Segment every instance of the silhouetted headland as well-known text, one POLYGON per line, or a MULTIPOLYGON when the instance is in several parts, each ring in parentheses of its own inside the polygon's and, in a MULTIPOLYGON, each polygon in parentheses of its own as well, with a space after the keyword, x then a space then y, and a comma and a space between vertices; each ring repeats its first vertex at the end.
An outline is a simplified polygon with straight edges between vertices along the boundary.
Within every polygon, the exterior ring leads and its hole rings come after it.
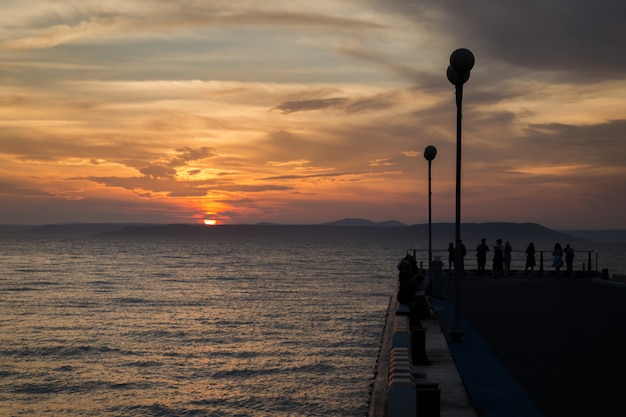
MULTIPOLYGON (((321 224, 297 225, 272 224, 268 223, 207 226, 196 224, 85 223, 43 225, 39 226, 0 226, 0 235, 5 236, 34 237, 87 237, 110 238, 171 238, 190 239, 194 238, 217 239, 352 239, 405 240, 421 242, 428 237, 428 224, 406 225, 396 221, 374 222, 362 219, 345 219, 334 222, 321 224)), ((498 238, 520 242, 532 241, 574 243, 588 240, 601 235, 592 232, 571 234, 553 230, 535 223, 487 222, 489 223, 462 223, 462 240, 470 246, 484 237, 490 242, 498 238)), ((454 240, 454 223, 433 223, 432 228, 434 243, 440 245, 454 240)), ((614 239, 622 238, 626 242, 626 231, 614 231, 610 236, 614 239)))

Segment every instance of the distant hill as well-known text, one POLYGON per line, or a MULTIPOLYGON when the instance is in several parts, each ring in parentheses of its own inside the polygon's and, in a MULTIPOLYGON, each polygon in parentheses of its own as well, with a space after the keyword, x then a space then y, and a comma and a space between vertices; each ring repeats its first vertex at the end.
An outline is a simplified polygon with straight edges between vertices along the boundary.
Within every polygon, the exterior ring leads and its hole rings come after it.
POLYGON ((0 225, 0 235, 13 235, 17 234, 36 228, 41 227, 39 226, 33 226, 13 225, 0 225))
MULTIPOLYGON (((196 238, 219 239, 329 239, 338 240, 347 239, 394 240, 425 241, 428 236, 428 224, 409 226, 381 226, 375 223, 348 220, 329 224, 315 225, 277 225, 273 224, 251 225, 221 225, 208 227, 197 225, 127 226, 120 230, 97 234, 98 237, 121 238, 196 238)), ((484 237, 491 246, 498 238, 515 242, 516 246, 525 245, 530 241, 548 243, 561 242, 562 244, 580 242, 585 240, 532 223, 470 223, 462 225, 462 240, 471 248, 484 237)), ((455 240, 455 225, 451 223, 435 223, 432 228, 434 246, 443 247, 455 240)))
POLYGON ((380 222, 374 222, 369 220, 357 218, 345 218, 345 219, 333 222, 328 223, 324 223, 323 225, 330 226, 355 227, 402 227, 407 226, 400 222, 392 220, 380 222))
MULTIPOLYGON (((531 241, 538 242, 560 242, 563 244, 574 242, 587 240, 582 237, 577 237, 561 232, 553 230, 535 223, 521 223, 492 222, 488 223, 465 223, 461 225, 461 239, 470 246, 474 243, 478 243, 481 238, 485 238, 489 244, 493 244, 498 239, 505 241, 517 242, 521 242, 525 244, 531 241)), ((449 240, 453 243, 455 234, 453 223, 437 223, 433 225, 433 236, 443 237, 450 236, 449 240)), ((420 225, 416 227, 423 229, 426 228, 426 234, 428 225, 420 225)))
MULTIPOLYGON (((172 224, 168 225, 142 224, 117 224, 113 223, 93 224, 61 224, 38 226, 0 226, 1 236, 46 237, 66 237, 75 238, 88 237, 111 238, 194 238, 217 239, 335 239, 405 240, 423 242, 428 238, 428 224, 423 224, 408 226, 396 221, 374 222, 363 219, 346 218, 335 222, 315 225, 291 225, 271 224, 206 226, 198 224, 172 224)), ((495 223, 464 223, 461 227, 462 238, 468 247, 474 247, 484 236, 491 245, 499 238, 511 241, 517 247, 530 241, 572 243, 588 240, 587 236, 569 234, 553 230, 534 223, 495 223)), ((434 246, 442 247, 455 240, 455 225, 451 223, 433 223, 432 228, 434 246)))
POLYGON ((564 233, 574 236, 591 240, 597 243, 626 243, 626 230, 573 230, 569 231, 562 231, 564 233))
POLYGON ((388 227, 353 226, 313 225, 287 225, 267 224, 245 225, 220 225, 207 227, 202 225, 176 224, 178 225, 144 226, 126 226, 120 230, 102 233, 94 236, 102 238, 178 238, 192 239, 197 238, 227 240, 243 239, 292 240, 307 240, 312 239, 317 240, 330 239, 334 240, 357 239, 395 239, 396 235, 393 231, 402 230, 406 228, 388 227))
MULTIPOLYGON (((118 231, 129 225, 128 224, 110 223, 73 223, 69 224, 56 224, 37 226, 0 226, 0 232, 2 235, 17 236, 42 237, 84 237, 106 232, 118 231)), ((143 226, 154 226, 154 224, 143 224, 143 226)))

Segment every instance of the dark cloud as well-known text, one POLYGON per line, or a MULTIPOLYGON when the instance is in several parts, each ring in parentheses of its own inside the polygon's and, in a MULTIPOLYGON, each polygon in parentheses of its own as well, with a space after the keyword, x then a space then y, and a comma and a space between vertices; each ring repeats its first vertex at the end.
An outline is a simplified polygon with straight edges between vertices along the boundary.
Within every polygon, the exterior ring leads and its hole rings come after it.
POLYGON ((325 178, 342 177, 356 175, 365 175, 378 174, 383 171, 361 171, 359 172, 342 172, 324 173, 306 174, 302 174, 284 175, 264 178, 264 180, 296 180, 300 179, 321 178, 325 178))
POLYGON ((321 14, 285 12, 266 12, 258 10, 248 13, 222 13, 220 9, 217 13, 208 16, 204 13, 206 9, 204 5, 200 9, 196 9, 200 13, 190 16, 191 20, 197 20, 197 23, 203 25, 207 23, 222 25, 257 25, 309 27, 322 27, 343 29, 347 28, 358 29, 367 29, 369 30, 382 28, 382 26, 372 21, 355 19, 354 18, 333 16, 321 14))
POLYGON ((327 99, 321 99, 303 100, 283 102, 271 110, 278 110, 285 114, 302 111, 320 110, 344 105, 349 100, 346 98, 331 98, 327 99))
POLYGON ((186 147, 175 150, 179 155, 170 156, 168 162, 158 162, 149 164, 139 169, 140 172, 148 177, 160 179, 173 178, 176 176, 177 172, 176 168, 184 166, 188 163, 191 162, 202 160, 215 156, 214 148, 202 147, 198 149, 194 149, 186 147))
POLYGON ((239 192, 258 193, 268 191, 285 191, 293 188, 289 186, 262 183, 258 184, 238 184, 230 182, 200 181, 186 181, 176 180, 172 178, 152 176, 138 177, 92 177, 69 178, 72 180, 87 180, 111 187, 120 187, 131 191, 144 198, 151 198, 163 193, 171 197, 191 197, 204 196, 210 192, 239 192))
POLYGON ((624 140, 624 132, 626 132, 626 120, 615 120, 600 124, 579 126, 563 124, 535 124, 528 127, 525 132, 529 145, 547 149, 573 161, 578 161, 592 164, 599 167, 612 165, 626 168, 624 157, 626 153, 626 140, 624 140))
POLYGON ((142 177, 114 177, 116 176, 102 177, 90 176, 88 177, 80 177, 68 178, 71 180, 86 180, 105 185, 108 187, 117 187, 126 189, 134 192, 144 197, 152 197, 164 192, 168 196, 176 197, 189 196, 187 197, 200 196, 204 196, 215 185, 208 181, 178 181, 171 178, 162 178, 146 176, 142 177))
POLYGON ((187 162, 200 160, 208 158, 215 156, 215 149, 207 147, 202 147, 197 149, 193 149, 189 147, 183 147, 176 150, 180 155, 172 159, 172 163, 176 163, 178 162, 182 165, 187 162))
POLYGON ((517 136, 504 138, 491 146, 487 146, 473 142, 466 143, 464 157, 469 185, 468 195, 481 196, 480 200, 484 203, 496 198, 497 193, 490 197, 494 190, 504 187, 518 198, 539 204, 543 204, 554 196, 566 201, 589 201, 585 206, 590 212, 595 210, 594 200, 599 201, 606 196, 614 195, 625 187, 624 175, 626 171, 626 164, 622 158, 626 153, 626 143, 623 139, 623 133, 626 127, 626 121, 619 120, 599 124, 578 126, 565 124, 535 124, 530 126, 517 136))
POLYGON ((291 190, 293 187, 279 185, 265 184, 254 185, 248 184, 235 184, 231 185, 223 185, 216 188, 222 191, 237 192, 254 192, 277 191, 282 191, 291 190))
POLYGON ((412 0, 375 1, 379 7, 394 11, 413 18, 418 24, 442 31, 456 39, 460 47, 469 47, 477 56, 478 60, 485 57, 506 62, 514 67, 535 70, 551 70, 570 74, 570 76, 603 79, 622 79, 626 68, 626 55, 624 51, 626 2, 619 0, 532 0, 528 1, 508 0, 475 0, 470 3, 462 0, 452 0, 440 2, 420 2, 414 5, 412 0))
POLYGON ((160 164, 152 164, 140 169, 140 172, 148 177, 157 179, 160 178, 173 178, 176 174, 176 169, 166 165, 160 164))
POLYGON ((385 110, 394 106, 397 102, 395 99, 398 93, 394 91, 386 93, 354 100, 347 105, 345 109, 348 114, 360 113, 364 112, 385 110))
POLYGON ((321 110, 331 108, 336 108, 341 110, 350 115, 365 112, 387 110, 402 101, 401 95, 405 92, 398 90, 391 90, 383 93, 360 97, 348 98, 339 98, 317 99, 286 101, 271 109, 272 110, 278 110, 285 114, 302 111, 321 110))

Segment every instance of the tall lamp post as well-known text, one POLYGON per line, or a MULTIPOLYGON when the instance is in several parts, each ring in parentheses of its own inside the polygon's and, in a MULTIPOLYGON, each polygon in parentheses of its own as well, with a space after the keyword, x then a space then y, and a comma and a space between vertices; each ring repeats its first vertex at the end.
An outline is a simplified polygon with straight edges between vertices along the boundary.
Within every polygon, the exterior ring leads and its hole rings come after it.
POLYGON ((460 282, 463 276, 463 264, 460 233, 460 210, 461 188, 461 137, 463 84, 469 80, 470 72, 476 62, 473 54, 469 49, 461 48, 454 51, 450 57, 450 64, 447 69, 447 79, 455 86, 456 94, 457 120, 457 133, 456 182, 456 205, 455 228, 455 255, 454 266, 455 270, 454 279, 454 304, 453 302, 454 316, 453 322, 450 333, 454 341, 460 341, 463 336, 463 331, 459 317, 459 292, 460 282))
POLYGON ((428 273, 432 280, 432 218, 431 199, 432 195, 431 188, 431 166, 432 160, 434 160, 437 154, 437 150, 435 146, 430 145, 425 148, 424 154, 424 158, 428 161, 428 222, 429 226, 428 229, 429 241, 428 264, 428 273))

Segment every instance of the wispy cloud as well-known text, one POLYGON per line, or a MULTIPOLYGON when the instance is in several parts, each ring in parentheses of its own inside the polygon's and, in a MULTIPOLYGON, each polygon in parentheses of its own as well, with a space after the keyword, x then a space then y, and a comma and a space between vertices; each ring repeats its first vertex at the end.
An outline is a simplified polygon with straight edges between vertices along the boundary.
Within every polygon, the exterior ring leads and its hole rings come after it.
POLYGON ((285 114, 302 111, 318 110, 341 106, 349 100, 345 98, 330 98, 326 99, 322 99, 304 100, 283 102, 271 110, 278 110, 285 114))
POLYGON ((610 0, 521 4, 508 0, 496 3, 480 1, 470 10, 457 2, 416 2, 407 0, 317 1, 160 1, 156 0, 63 2, 40 0, 35 8, 19 1, 4 2, 0 23, 0 165, 3 218, 10 222, 46 205, 46 221, 66 221, 92 214, 99 219, 135 219, 147 212, 160 221, 190 221, 208 214, 225 221, 272 221, 313 222, 353 216, 419 222, 425 218, 426 174, 422 152, 428 144, 439 148, 433 165, 434 203, 438 222, 452 219, 454 205, 455 119, 454 89, 444 77, 449 55, 456 46, 473 49, 477 62, 465 90, 463 124, 463 200, 465 221, 510 220, 536 221, 559 227, 594 218, 595 225, 623 226, 625 203, 610 197, 624 187, 624 114, 626 87, 621 40, 626 33, 621 20, 625 6, 610 0), (614 208, 601 210, 594 202, 611 198, 614 208), (575 207, 567 216, 568 201, 575 207))

